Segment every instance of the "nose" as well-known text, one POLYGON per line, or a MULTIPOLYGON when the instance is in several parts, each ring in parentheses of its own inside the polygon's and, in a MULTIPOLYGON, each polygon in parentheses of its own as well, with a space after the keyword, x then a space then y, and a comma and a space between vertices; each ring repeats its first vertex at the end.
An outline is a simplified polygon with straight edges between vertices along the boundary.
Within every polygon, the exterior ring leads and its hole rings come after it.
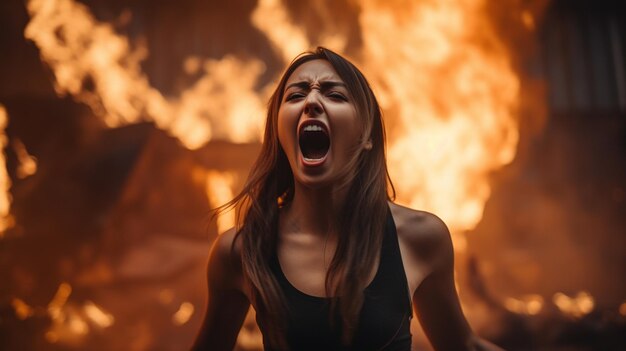
POLYGON ((308 94, 307 99, 304 106, 304 114, 310 117, 315 117, 323 113, 324 109, 319 99, 319 94, 315 89, 308 94))

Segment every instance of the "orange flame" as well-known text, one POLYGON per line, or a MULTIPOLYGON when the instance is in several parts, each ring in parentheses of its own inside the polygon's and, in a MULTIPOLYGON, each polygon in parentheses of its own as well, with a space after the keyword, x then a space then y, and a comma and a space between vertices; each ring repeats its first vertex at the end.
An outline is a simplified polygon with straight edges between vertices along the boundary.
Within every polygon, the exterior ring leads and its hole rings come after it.
POLYGON ((179 308, 172 317, 172 322, 176 325, 178 326, 183 325, 188 322, 190 318, 193 315, 194 311, 194 305, 188 302, 183 302, 179 308))
POLYGON ((87 301, 83 307, 85 315, 90 319, 93 323, 102 328, 108 328, 114 324, 115 318, 111 314, 104 311, 101 307, 90 301, 87 301))
MULTIPOLYGON (((485 201, 490 195, 488 174, 510 162, 514 157, 519 136, 514 116, 520 83, 510 67, 507 53, 486 20, 483 0, 452 1, 388 2, 369 0, 362 2, 359 21, 364 42, 360 62, 373 82, 385 110, 390 111, 390 170, 398 184, 398 201, 414 207, 427 209, 441 215, 455 233, 470 230, 480 221, 485 201)), ((132 52, 127 38, 115 33, 111 25, 96 21, 86 7, 71 0, 30 0, 27 7, 32 18, 24 34, 40 47, 43 59, 54 69, 57 93, 69 93, 87 104, 112 127, 147 119, 176 136, 189 148, 196 148, 215 137, 238 142, 258 140, 264 105, 253 85, 265 68, 259 60, 242 61, 231 56, 202 63, 200 58, 190 57, 183 63, 187 72, 195 72, 203 66, 206 74, 176 100, 168 100, 150 85, 138 63, 148 54, 146 48, 141 46, 132 52), (83 87, 86 80, 93 80, 93 90, 83 87)), ((250 19, 269 39, 286 62, 311 46, 303 30, 293 23, 279 0, 261 0, 250 19)), ((329 35, 321 39, 340 51, 346 44, 345 37, 329 35)), ((463 245, 457 235, 457 248, 463 245)))
POLYGON ((389 158, 392 177, 398 182, 398 201, 416 208, 428 209, 441 216, 454 232, 470 230, 480 221, 485 202, 491 193, 487 178, 490 173, 513 160, 519 136, 514 113, 518 100, 519 80, 510 67, 507 53, 488 24, 484 11, 485 1, 391 1, 363 1, 360 20, 364 43, 365 68, 374 82, 385 110, 398 111, 391 125, 389 158))
POLYGON ((506 299, 504 304, 507 309, 512 312, 520 314, 532 315, 536 315, 543 309, 544 301, 543 297, 539 295, 534 294, 532 295, 527 295, 520 299, 512 298, 510 297, 506 299))
POLYGON ((18 166, 16 171, 18 179, 23 179, 32 175, 36 173, 37 169, 37 159, 33 156, 29 154, 25 146, 22 141, 16 138, 12 143, 12 145, 18 159, 18 166))
MULTIPOLYGON (((275 51, 282 57, 284 62, 288 63, 295 57, 301 53, 311 48, 311 44, 302 28, 291 21, 287 10, 283 5, 281 0, 259 0, 257 6, 251 16, 251 21, 259 30, 265 34, 272 44, 275 51)), ((343 51, 347 43, 347 37, 328 31, 320 39, 319 44, 339 52, 343 51)), ((320 2, 312 2, 311 5, 315 10, 323 12, 325 8, 320 2)))
MULTIPOLYGON (((223 172, 211 171, 207 173, 206 184, 206 189, 209 203, 212 208, 215 208, 224 204, 233 198, 234 174, 229 172, 223 172)), ((222 233, 235 225, 235 215, 233 211, 230 211, 222 214, 217 219, 218 233, 222 233)))
MULTIPOLYGON (((11 182, 6 167, 6 159, 3 151, 0 154, 0 239, 4 236, 5 231, 13 226, 13 220, 10 215, 11 197, 9 193, 9 190, 11 186, 11 182)), ((7 144, 7 138, 4 132, 8 122, 8 116, 4 107, 5 106, 0 105, 0 150, 3 150, 7 144)))
POLYGON ((72 345, 78 345, 83 341, 85 336, 89 333, 89 327, 81 312, 73 306, 67 304, 69 296, 71 295, 72 289, 68 283, 61 283, 58 288, 56 294, 48 305, 48 313, 52 321, 51 325, 45 334, 46 340, 51 343, 55 343, 59 342, 72 345))
POLYGON ((251 16, 252 23, 259 29, 264 32, 272 44, 275 50, 280 53, 285 62, 289 62, 300 53, 309 48, 310 44, 303 29, 297 26, 291 22, 288 12, 283 6, 281 0, 259 0, 256 7, 251 16))
POLYGON ((17 317, 22 320, 26 319, 30 317, 34 314, 34 311, 32 307, 22 300, 18 298, 13 298, 11 302, 17 317))
POLYGON ((72 289, 70 285, 66 283, 61 283, 58 288, 56 294, 48 305, 48 312, 52 319, 55 320, 63 319, 62 315, 62 308, 66 303, 71 293, 72 289))
POLYGON ((554 294, 553 299, 554 304, 558 307, 561 312, 567 315, 575 318, 579 318, 584 316, 590 313, 594 309, 595 305, 595 301, 592 295, 585 291, 580 291, 576 296, 572 297, 560 292, 554 294))
POLYGON ((259 60, 243 61, 231 56, 218 60, 205 60, 204 65, 205 75, 191 88, 185 91, 176 99, 168 99, 150 85, 148 79, 141 70, 140 63, 148 54, 146 47, 141 45, 133 51, 127 38, 116 33, 111 25, 97 21, 85 6, 70 0, 28 0, 27 7, 31 19, 25 30, 25 36, 37 43, 43 59, 52 67, 55 78, 55 90, 60 95, 69 94, 87 105, 111 127, 147 120, 181 140, 184 145, 191 149, 197 148, 213 138, 242 142, 259 140, 263 104, 253 89, 257 79, 265 68, 259 60), (237 103, 233 102, 236 94, 237 103))

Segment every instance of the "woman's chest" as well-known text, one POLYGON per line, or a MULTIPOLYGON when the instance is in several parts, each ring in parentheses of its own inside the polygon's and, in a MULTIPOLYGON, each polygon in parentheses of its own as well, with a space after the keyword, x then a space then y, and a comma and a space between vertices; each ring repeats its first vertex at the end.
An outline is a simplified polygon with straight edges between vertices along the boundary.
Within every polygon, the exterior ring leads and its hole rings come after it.
MULTIPOLYGON (((331 319, 330 299, 319 298, 295 293, 287 286, 282 285, 288 309, 287 318, 287 340, 292 350, 377 350, 389 345, 395 345, 393 349, 409 350, 411 341, 410 330, 411 310, 407 307, 406 300, 389 290, 377 291, 368 287, 365 292, 365 298, 359 317, 353 341, 351 346, 341 346, 342 331, 341 320, 337 310, 331 319)), ((263 331, 263 316, 257 314, 257 320, 263 331)))

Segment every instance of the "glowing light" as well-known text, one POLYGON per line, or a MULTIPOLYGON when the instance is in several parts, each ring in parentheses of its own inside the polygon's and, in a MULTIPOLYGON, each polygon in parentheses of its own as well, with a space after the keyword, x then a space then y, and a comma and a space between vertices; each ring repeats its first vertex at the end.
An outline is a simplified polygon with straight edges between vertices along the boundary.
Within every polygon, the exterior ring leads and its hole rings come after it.
POLYGON ((51 343, 60 343, 77 347, 83 342, 90 329, 88 324, 85 318, 90 318, 97 326, 99 321, 93 304, 89 302, 82 307, 67 303, 72 291, 71 285, 66 283, 61 283, 56 293, 48 305, 47 310, 52 322, 49 328, 44 335, 47 341, 51 343), (87 306, 93 305, 92 308, 87 306))
POLYGON ((201 68, 201 63, 202 63, 200 58, 196 56, 190 56, 185 59, 183 64, 183 68, 186 73, 190 75, 195 74, 199 72, 201 68))
POLYGON ((542 296, 532 294, 534 295, 527 295, 520 299, 510 297, 506 299, 504 304, 507 309, 512 312, 520 314, 533 315, 540 313, 542 309, 544 304, 544 300, 542 296))
MULTIPOLYGON (((14 225, 13 219, 10 215, 11 197, 9 191, 11 183, 6 167, 6 159, 3 151, 0 151, 0 238, 4 237, 5 231, 14 225)), ((8 116, 5 107, 0 104, 0 150, 4 150, 7 144, 7 138, 4 132, 8 122, 8 116)))
POLYGON ((70 285, 66 283, 61 283, 58 288, 56 294, 48 305, 48 311, 50 315, 53 319, 62 319, 62 312, 61 310, 67 301, 71 293, 72 289, 70 285))
POLYGON ((626 316, 626 302, 623 302, 619 307, 619 312, 622 316, 626 316))
MULTIPOLYGON (((220 206, 231 200, 233 196, 234 174, 229 172, 223 172, 211 171, 207 173, 206 184, 206 190, 210 206, 213 208, 220 206)), ((235 225, 235 214, 232 210, 221 214, 217 219, 218 233, 222 233, 229 229, 235 225)))
POLYGON ((84 311, 87 317, 97 325, 103 328, 110 327, 114 322, 114 317, 110 314, 102 310, 103 309, 89 300, 84 306, 84 311))
POLYGON ((524 10, 521 14, 521 20, 525 27, 530 30, 534 30, 535 28, 535 21, 533 16, 531 12, 527 10, 524 10))
POLYGON ((191 303, 187 302, 183 302, 175 314, 173 315, 172 320, 175 325, 182 325, 188 322, 194 311, 194 307, 191 303))
POLYGON ((12 145, 18 159, 18 166, 16 172, 18 178, 23 179, 36 173, 37 169, 37 161, 35 157, 29 154, 24 144, 19 139, 15 139, 12 143, 12 145))
POLYGON ((23 320, 33 315, 33 308, 27 304, 22 300, 18 298, 13 298, 11 302, 12 305, 14 309, 16 315, 19 319, 23 320))
POLYGON ((563 313, 570 316, 575 318, 579 318, 591 312, 595 306, 595 302, 593 297, 589 293, 585 291, 580 291, 576 296, 572 297, 560 292, 556 293, 553 297, 553 302, 559 309, 563 313))
POLYGON ((81 335, 85 335, 89 332, 89 328, 87 324, 82 318, 77 315, 73 314, 71 314, 68 319, 68 324, 69 330, 75 334, 81 335))

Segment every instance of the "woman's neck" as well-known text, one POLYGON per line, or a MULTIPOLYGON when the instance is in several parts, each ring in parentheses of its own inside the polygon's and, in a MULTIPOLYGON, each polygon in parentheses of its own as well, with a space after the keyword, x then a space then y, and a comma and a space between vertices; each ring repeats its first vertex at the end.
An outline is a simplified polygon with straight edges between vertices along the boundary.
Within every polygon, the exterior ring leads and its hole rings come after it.
POLYGON ((337 226, 339 222, 339 216, 346 197, 347 189, 343 189, 339 190, 331 188, 311 189, 295 182, 294 195, 290 202, 283 211, 284 215, 281 222, 284 224, 283 228, 287 231, 294 231, 322 236, 326 236, 337 232, 337 226))

